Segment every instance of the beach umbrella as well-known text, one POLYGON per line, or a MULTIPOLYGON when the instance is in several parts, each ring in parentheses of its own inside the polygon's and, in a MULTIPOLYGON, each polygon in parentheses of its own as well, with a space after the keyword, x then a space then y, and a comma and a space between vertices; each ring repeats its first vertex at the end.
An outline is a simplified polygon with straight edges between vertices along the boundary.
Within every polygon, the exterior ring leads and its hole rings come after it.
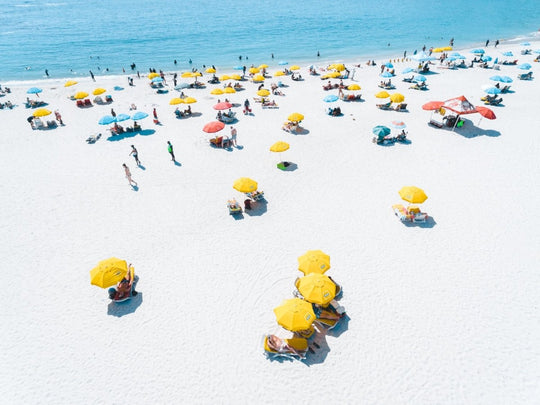
POLYGON ((483 49, 477 48, 472 50, 471 49, 470 53, 475 54, 482 54, 482 56, 485 52, 485 50, 483 49))
POLYGON ((299 331, 309 329, 316 318, 313 309, 312 304, 299 298, 291 298, 293 299, 284 300, 281 305, 273 309, 278 324, 290 331, 299 331))
POLYGON ((274 76, 283 76, 286 74, 282 71, 278 71, 274 73, 274 76))
POLYGON ((130 116, 127 114, 121 113, 116 116, 116 121, 118 122, 122 122, 130 119, 130 116))
POLYGON ((191 77, 201 77, 202 75, 202 73, 198 71, 193 72, 191 73, 191 77))
POLYGON ((345 68, 344 64, 340 63, 336 63, 329 66, 328 69, 332 69, 340 72, 345 70, 345 68))
POLYGON ((198 101, 195 98, 191 97, 187 97, 183 99, 183 100, 185 104, 190 104, 195 103, 198 101))
POLYGON ((406 74, 414 71, 414 69, 410 67, 405 68, 401 73, 403 74, 406 74))
POLYGON ((281 60, 283 61, 279 61, 278 64, 281 65, 286 65, 289 63, 287 61, 281 60))
POLYGON ((169 103, 171 105, 176 105, 184 103, 184 100, 182 98, 176 97, 174 98, 172 98, 169 103))
POLYGON ((258 75, 253 76, 252 81, 255 82, 261 82, 265 80, 265 77, 260 74, 256 74, 258 75))
POLYGON ((213 121, 208 123, 203 127, 203 131, 209 133, 215 133, 221 131, 225 126, 226 125, 222 122, 218 121, 213 121))
POLYGON ((231 94, 236 93, 236 92, 235 88, 231 87, 225 87, 224 89, 224 93, 227 94, 231 94))
POLYGON ((528 63, 524 63, 518 66, 518 68, 522 70, 527 70, 531 69, 532 66, 528 63))
POLYGON ((104 288, 111 287, 123 279, 126 275, 128 271, 128 266, 125 260, 123 260, 113 257, 100 261, 97 266, 90 271, 90 278, 91 284, 104 288))
POLYGON ((290 67, 290 70, 298 70, 301 68, 297 65, 294 65, 290 67))
POLYGON ((405 96, 403 94, 399 93, 395 93, 390 96, 390 100, 395 103, 400 103, 404 101, 405 100, 405 96))
POLYGON ((143 119, 149 116, 148 115, 148 114, 144 112, 140 111, 137 112, 131 116, 131 119, 135 121, 143 119))
POLYGON ((162 77, 156 77, 152 79, 151 82, 154 83, 162 83, 164 81, 162 77))
POLYGON ((326 102, 334 102, 338 100, 339 99, 338 96, 334 95, 327 95, 329 96, 324 97, 323 101, 326 102))
POLYGON ((302 272, 306 275, 311 273, 315 273, 322 274, 331 268, 330 263, 330 256, 326 254, 320 250, 310 250, 298 258, 298 263, 299 265, 298 270, 302 272))
POLYGON ((81 91, 79 92, 77 92, 73 97, 73 98, 78 99, 83 99, 87 97, 88 97, 89 94, 87 92, 81 91))
POLYGON ((504 83, 512 83, 513 81, 513 79, 508 76, 501 76, 501 80, 500 81, 504 83))
POLYGON ((98 121, 99 126, 100 125, 109 125, 115 122, 117 122, 117 118, 109 115, 107 115, 103 117, 98 121))
POLYGON ((97 88, 93 91, 93 95, 100 95, 106 92, 106 89, 102 88, 97 88))
POLYGON ((230 80, 232 78, 228 75, 223 75, 219 77, 219 80, 222 81, 230 80))
POLYGON ((242 193, 247 193, 256 191, 258 187, 258 183, 255 181, 249 178, 245 177, 242 177, 234 181, 233 186, 234 189, 242 193))
POLYGON ((395 76, 393 74, 386 70, 379 76, 387 78, 395 76))
POLYGON ((390 134, 391 131, 389 127, 379 125, 380 126, 375 126, 372 130, 373 134, 379 137, 383 137, 390 134))
POLYGON ((412 186, 406 186, 399 189, 399 194, 402 199, 410 203, 415 204, 419 204, 424 202, 428 198, 424 191, 418 187, 412 186))
POLYGON ((385 67, 390 68, 390 69, 394 68, 394 65, 390 62, 386 63, 385 62, 385 67))
POLYGON ((386 98, 390 97, 390 94, 386 91, 382 90, 384 91, 381 91, 375 94, 375 97, 378 98, 386 98))
POLYGON ((496 117, 493 111, 490 109, 486 107, 481 106, 477 106, 476 109, 479 114, 486 118, 491 120, 496 119, 496 117))
POLYGON ((36 110, 35 110, 33 114, 34 117, 42 117, 50 115, 52 112, 49 110, 45 108, 40 108, 36 110))
POLYGON ((406 124, 402 121, 394 120, 391 124, 392 127, 398 129, 402 129, 406 128, 406 124))
POLYGON ((413 81, 418 82, 424 82, 428 79, 426 77, 420 74, 418 74, 413 77, 413 81))
POLYGON ((242 80, 242 77, 238 74, 234 74, 230 75, 230 76, 232 80, 238 80, 236 81, 242 80))
POLYGON ((410 58, 412 59, 421 62, 431 61, 437 59, 434 57, 429 55, 424 52, 421 52, 414 55, 410 58))
POLYGON ((254 74, 259 73, 260 71, 260 69, 256 67, 252 67, 248 69, 249 73, 254 74))
POLYGON ((492 60, 492 58, 493 57, 489 56, 485 55, 487 56, 482 56, 482 61, 487 62, 492 60))
POLYGON ((502 81, 502 77, 499 75, 495 75, 493 76, 492 77, 491 75, 490 80, 500 82, 502 81))
POLYGON ((177 85, 176 85, 174 89, 177 90, 181 90, 186 88, 190 88, 191 86, 190 84, 185 82, 182 82, 177 85))
POLYGON ((43 89, 35 87, 31 87, 31 88, 27 90, 27 94, 34 94, 38 95, 38 93, 41 93, 43 89))
POLYGON ((208 68, 204 71, 207 73, 216 73, 216 69, 215 69, 211 67, 208 68))
POLYGON ((424 110, 432 111, 440 109, 444 104, 444 102, 442 101, 432 101, 423 105, 422 108, 424 110))
POLYGON ((536 49, 538 50, 532 51, 535 53, 540 54, 540 49, 536 49))
POLYGON ((324 306, 334 299, 336 294, 336 284, 327 276, 323 274, 311 273, 298 280, 297 285, 298 290, 306 301, 324 306))
POLYGON ((232 68, 235 70, 243 70, 243 66, 237 65, 232 68))
POLYGON ((157 77, 160 77, 160 74, 156 72, 152 72, 147 75, 148 79, 152 80, 153 79, 157 77))
POLYGON ((279 141, 275 143, 270 147, 270 151, 275 152, 279 152, 277 153, 283 152, 289 149, 290 147, 291 146, 287 143, 283 141, 279 141))
POLYGON ((263 89, 265 88, 261 89, 257 91, 257 95, 262 96, 260 97, 265 97, 270 95, 270 91, 267 89, 263 89))
POLYGON ((224 91, 220 88, 214 88, 214 89, 210 91, 210 94, 216 95, 220 95, 224 94, 224 91))
POLYGON ((257 67, 260 69, 265 69, 269 67, 267 64, 262 64, 257 67))
POLYGON ((213 106, 214 109, 217 110, 224 110, 232 108, 233 105, 231 103, 227 102, 220 102, 213 106))
POLYGON ((74 85, 78 83, 77 81, 73 80, 68 80, 64 85, 64 87, 69 87, 74 85))
POLYGON ((476 112, 475 107, 467 100, 465 96, 460 96, 444 101, 443 107, 452 111, 458 114, 471 114, 476 112))
POLYGON ((347 89, 351 91, 356 91, 361 90, 361 87, 357 84, 352 84, 348 86, 347 89))
POLYGON ((181 77, 184 78, 189 78, 194 77, 192 72, 185 72, 181 74, 181 77))
POLYGON ((502 93, 500 92, 502 91, 498 88, 494 86, 486 85, 487 86, 483 86, 483 91, 487 93, 488 94, 494 95, 502 93))
POLYGON ((507 52, 503 52, 502 55, 505 56, 511 57, 514 56, 512 52, 510 51, 505 51, 507 52))
POLYGON ((304 116, 302 114, 298 113, 295 112, 288 116, 288 120, 292 122, 299 122, 303 120, 304 120, 304 116))

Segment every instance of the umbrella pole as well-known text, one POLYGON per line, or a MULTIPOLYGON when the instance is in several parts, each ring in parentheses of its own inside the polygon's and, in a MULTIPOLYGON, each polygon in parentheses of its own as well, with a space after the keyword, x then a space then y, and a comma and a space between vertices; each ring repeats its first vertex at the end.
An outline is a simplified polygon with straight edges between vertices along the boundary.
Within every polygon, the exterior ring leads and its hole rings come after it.
POLYGON ((461 115, 457 114, 455 122, 452 129, 452 131, 453 133, 456 127, 458 122, 459 122, 460 116, 461 115))

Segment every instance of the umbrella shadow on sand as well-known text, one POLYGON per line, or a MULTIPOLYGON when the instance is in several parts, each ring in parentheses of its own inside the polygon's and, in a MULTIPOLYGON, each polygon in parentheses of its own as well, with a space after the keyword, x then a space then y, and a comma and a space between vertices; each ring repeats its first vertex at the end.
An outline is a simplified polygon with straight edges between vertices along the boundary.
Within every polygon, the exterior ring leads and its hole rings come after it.
POLYGON ((490 130, 481 128, 476 126, 470 122, 466 126, 456 129, 454 132, 466 138, 474 138, 480 136, 497 137, 501 135, 501 132, 496 130, 490 130))
POLYGON ((247 210, 245 210, 245 214, 249 216, 260 216, 267 212, 267 201, 263 199, 264 200, 259 200, 255 202, 251 201, 251 209, 247 210))
POLYGON ((138 292, 137 294, 130 299, 126 301, 118 303, 113 301, 108 304, 107 313, 109 315, 119 317, 135 312, 138 307, 142 304, 143 300, 143 296, 142 292, 138 292))
POLYGON ((281 162, 277 164, 277 168, 283 171, 294 171, 298 169, 298 165, 296 163, 290 162, 281 162))
POLYGON ((425 222, 408 222, 402 221, 403 224, 407 227, 413 227, 428 228, 432 228, 437 224, 433 217, 429 216, 426 220, 425 222))
POLYGON ((147 136, 154 134, 156 131, 153 129, 146 129, 141 131, 133 132, 125 132, 121 134, 116 135, 112 135, 107 138, 108 141, 118 141, 127 138, 135 137, 136 135, 147 136))

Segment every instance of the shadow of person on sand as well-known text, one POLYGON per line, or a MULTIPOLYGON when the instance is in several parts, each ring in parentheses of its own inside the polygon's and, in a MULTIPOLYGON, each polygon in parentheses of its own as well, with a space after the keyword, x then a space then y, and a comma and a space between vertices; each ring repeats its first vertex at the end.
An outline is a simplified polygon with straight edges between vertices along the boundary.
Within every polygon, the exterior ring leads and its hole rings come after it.
POLYGON ((308 352, 305 359, 301 361, 306 365, 310 366, 323 363, 330 352, 330 348, 326 340, 326 332, 316 333, 315 335, 309 343, 309 347, 308 352))
POLYGON ((297 164, 292 162, 281 162, 277 164, 277 168, 283 171, 286 171, 291 172, 297 170, 298 168, 297 164))
POLYGON ((425 222, 416 222, 400 221, 407 227, 413 227, 428 228, 432 228, 437 224, 433 217, 429 216, 428 217, 425 222))
POLYGON ((137 292, 137 294, 130 299, 126 301, 120 303, 112 301, 108 304, 107 313, 109 315, 119 317, 135 312, 138 307, 142 304, 143 300, 143 296, 142 292, 137 292))
POLYGON ((125 132, 121 134, 113 135, 110 136, 106 139, 109 141, 119 141, 123 139, 134 137, 137 135, 146 136, 154 134, 156 131, 153 129, 146 129, 141 131, 133 132, 125 132))

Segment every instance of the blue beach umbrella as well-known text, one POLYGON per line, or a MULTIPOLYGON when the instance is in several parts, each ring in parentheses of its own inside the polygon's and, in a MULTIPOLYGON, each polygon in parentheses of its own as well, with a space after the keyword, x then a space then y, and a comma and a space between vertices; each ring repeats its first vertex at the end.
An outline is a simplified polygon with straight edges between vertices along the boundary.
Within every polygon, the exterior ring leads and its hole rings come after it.
POLYGON ((390 128, 389 128, 385 126, 375 126, 372 131, 374 135, 380 136, 384 136, 389 135, 391 131, 390 128))
POLYGON ((328 103, 337 101, 339 99, 338 96, 334 95, 330 95, 326 96, 323 100, 324 102, 328 102, 328 103))
POLYGON ((518 66, 518 68, 522 70, 527 70, 531 69, 532 66, 528 63, 524 63, 518 66))
POLYGON ((278 64, 281 65, 286 65, 289 63, 286 61, 279 61, 278 64))
POLYGON ((410 67, 405 68, 401 73, 403 74, 406 74, 414 71, 414 69, 410 67))
POLYGON ((419 74, 414 76, 413 81, 418 82, 424 82, 428 79, 424 76, 419 74))
POLYGON ((385 66, 388 68, 394 68, 394 65, 393 64, 389 62, 390 63, 386 63, 385 66))
POLYGON ((379 76, 387 78, 389 77, 393 77, 395 75, 392 75, 389 71, 385 71, 379 76))
POLYGON ((117 118, 114 117, 109 115, 102 117, 98 122, 99 125, 109 125, 113 123, 117 122, 117 118))
POLYGON ((482 54, 482 56, 485 52, 485 50, 484 49, 476 48, 478 49, 474 49, 470 51, 470 53, 477 54, 482 54))
POLYGON ((159 83, 163 82, 163 78, 159 77, 156 77, 151 80, 154 83, 159 83))
POLYGON ((538 50, 532 51, 535 53, 540 54, 540 49, 536 49, 538 50))
POLYGON ((123 114, 118 114, 116 118, 116 121, 119 122, 125 121, 130 119, 130 116, 127 114, 125 114, 121 113, 123 114))
POLYGON ((501 93, 501 91, 499 88, 492 86, 486 85, 488 86, 483 86, 483 89, 485 93, 493 95, 496 95, 501 93))
POLYGON ((482 61, 486 61, 484 62, 490 61, 493 59, 491 58, 493 57, 489 56, 485 55, 487 56, 482 56, 482 61))
POLYGON ((500 82, 502 82, 502 77, 499 75, 495 75, 490 77, 490 80, 500 82))
POLYGON ((27 90, 27 94, 37 94, 42 92, 42 89, 40 88, 35 87, 31 87, 31 88, 27 90))
POLYGON ((148 115, 148 114, 144 112, 140 111, 137 112, 131 116, 131 119, 135 121, 143 119, 149 116, 148 115))
POLYGON ((505 56, 512 57, 513 55, 514 54, 510 51, 505 51, 507 52, 503 52, 502 55, 505 56))
POLYGON ((190 88, 191 86, 190 84, 185 82, 182 82, 180 83, 173 88, 176 90, 181 90, 186 88, 190 88))
POLYGON ((233 69, 236 70, 243 70, 243 66, 237 65, 236 67, 235 65, 233 69))

